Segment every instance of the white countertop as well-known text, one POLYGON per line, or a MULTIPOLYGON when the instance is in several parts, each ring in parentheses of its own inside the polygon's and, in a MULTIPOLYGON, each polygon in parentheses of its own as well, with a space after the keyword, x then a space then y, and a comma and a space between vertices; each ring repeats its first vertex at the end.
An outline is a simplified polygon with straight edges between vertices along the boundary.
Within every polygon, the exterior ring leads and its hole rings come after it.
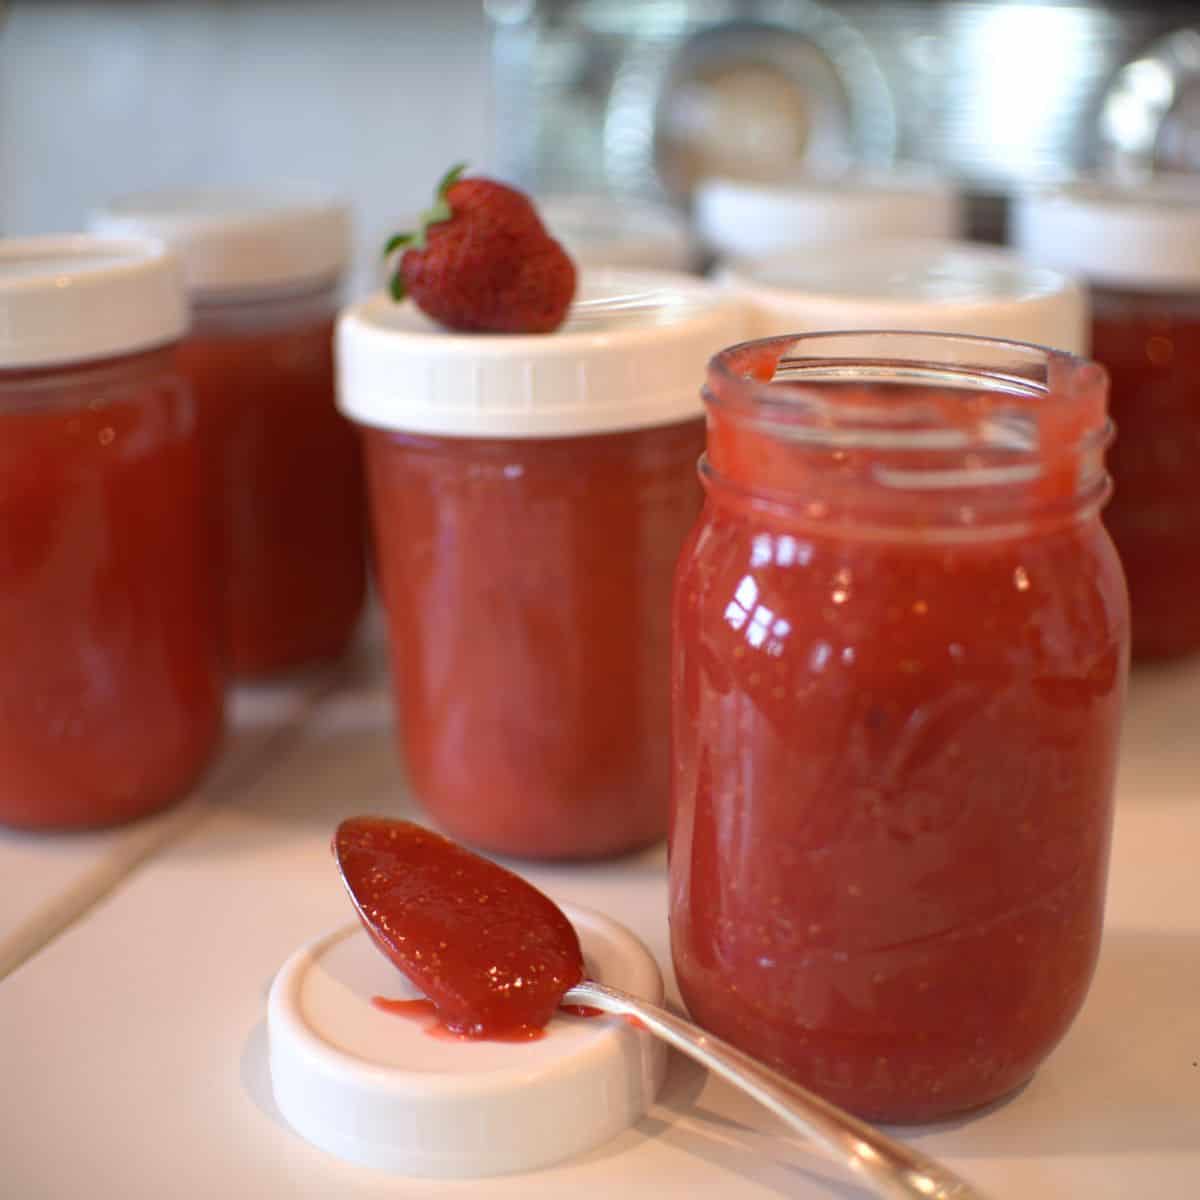
MULTIPOLYGON (((336 821, 358 811, 411 815, 392 746, 388 697, 379 678, 358 678, 295 714, 288 732, 166 839, 156 837, 136 869, 91 894, 94 904, 0 983, 0 1195, 20 1200, 260 1197, 610 1197, 620 1191, 637 1196, 860 1198, 866 1194, 844 1182, 730 1088, 676 1057, 659 1103, 635 1127, 585 1157, 529 1175, 465 1182, 411 1180, 343 1164, 299 1140, 273 1108, 265 1056, 265 992, 276 969, 299 944, 346 921, 349 910, 327 848, 336 821)), ((1008 1101, 970 1119, 900 1134, 953 1165, 999 1200, 1119 1200, 1200 1196, 1200 663, 1135 676, 1123 753, 1107 927, 1101 963, 1084 1012, 1031 1084, 1008 1101)), ((555 898, 603 910, 639 934, 669 975, 663 850, 659 848, 612 864, 520 869, 555 898)), ((0 875, 6 926, 57 897, 41 865, 21 877, 47 884, 11 921, 8 905, 24 888, 0 875)), ((66 896, 106 853, 86 864, 88 849, 42 848, 42 863, 78 858, 81 872, 61 871, 66 896)), ((26 854, 22 838, 0 841, 0 872, 26 854)))

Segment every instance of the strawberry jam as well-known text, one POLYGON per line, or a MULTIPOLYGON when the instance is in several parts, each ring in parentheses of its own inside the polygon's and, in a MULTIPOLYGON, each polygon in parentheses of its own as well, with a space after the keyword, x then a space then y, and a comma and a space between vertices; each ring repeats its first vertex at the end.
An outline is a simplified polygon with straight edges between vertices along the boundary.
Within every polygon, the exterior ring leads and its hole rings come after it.
POLYGON ((567 990, 583 979, 583 960, 578 938, 569 920, 551 900, 518 876, 432 832, 408 822, 361 816, 343 822, 334 834, 333 851, 362 922, 379 949, 427 996, 447 1030, 474 1037, 526 1040, 549 1022, 567 990))
POLYGON ((175 370, 174 350, 168 349, 49 369, 0 371, 0 660, 0 823, 28 828, 71 829, 112 824, 151 812, 179 797, 207 764, 219 739, 222 709, 215 594, 205 550, 193 408, 175 370))
POLYGON ((703 424, 696 421, 656 429, 584 438, 507 441, 428 438, 370 431, 366 443, 374 512, 379 571, 387 606, 393 672, 402 697, 397 716, 411 786, 426 809, 454 835, 493 851, 532 857, 583 857, 613 854, 655 841, 665 833, 668 776, 670 592, 675 559, 701 504, 694 466, 704 446, 703 424))
POLYGON ((224 582, 224 629, 230 666, 238 676, 257 677, 336 656, 348 644, 362 609, 365 585, 365 506, 359 448, 353 428, 336 412, 334 397, 331 298, 321 295, 250 303, 196 304, 193 331, 181 348, 181 363, 197 399, 207 481, 216 524, 217 554, 224 582))
POLYGON ((340 280, 349 256, 349 212, 339 199, 300 186, 266 189, 189 189, 152 192, 116 198, 92 216, 93 227, 107 233, 135 233, 163 240, 178 255, 192 309, 191 332, 181 348, 181 365, 196 395, 215 555, 222 574, 225 647, 231 671, 244 678, 262 677, 336 656, 351 640, 363 604, 365 585, 365 510, 358 440, 335 408, 332 337, 340 280))
POLYGON ((1140 658, 1172 657, 1200 650, 1200 476, 1196 469, 1196 454, 1200 449, 1200 298, 1096 289, 1094 296, 1093 353, 1111 374, 1111 408, 1119 434, 1109 459, 1116 490, 1104 518, 1122 557, 1130 588, 1134 655, 1140 658))
POLYGON ((674 961, 682 996, 698 1022, 839 1104, 875 1120, 925 1121, 981 1105, 1020 1086, 1064 1033, 1085 997, 1098 951, 1108 857, 1115 764, 1128 649, 1127 601, 1119 561, 1097 515, 1106 494, 1104 372, 1080 361, 1019 345, 923 335, 845 335, 751 343, 718 357, 710 371, 706 507, 680 562, 675 599, 673 814, 670 845, 670 916, 674 961))
POLYGON ((1121 556, 1130 589, 1133 655, 1140 659, 1171 658, 1200 650, 1200 476, 1194 466, 1200 445, 1200 219, 1200 182, 1195 175, 1165 172, 1119 180, 1086 179, 1020 197, 1014 204, 1013 237, 1024 256, 1074 273, 1089 282, 1093 307, 1092 352, 1111 377, 1111 407, 1118 434, 1110 460, 1115 490, 1104 519, 1121 556))

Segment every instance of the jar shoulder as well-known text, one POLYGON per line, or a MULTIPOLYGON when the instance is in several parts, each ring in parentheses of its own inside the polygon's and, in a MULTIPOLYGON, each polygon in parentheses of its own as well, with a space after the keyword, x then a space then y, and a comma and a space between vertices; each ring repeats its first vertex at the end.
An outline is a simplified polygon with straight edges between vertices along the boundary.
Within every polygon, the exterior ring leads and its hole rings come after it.
POLYGON ((931 655, 952 660, 966 658, 1070 664, 1122 652, 1128 638, 1128 600, 1120 561, 1100 520, 1090 519, 1055 531, 967 542, 888 542, 832 532, 822 535, 722 513, 709 504, 681 559, 676 597, 681 636, 703 641, 711 651, 735 652, 762 649, 779 658, 802 642, 808 655, 870 659, 931 655))

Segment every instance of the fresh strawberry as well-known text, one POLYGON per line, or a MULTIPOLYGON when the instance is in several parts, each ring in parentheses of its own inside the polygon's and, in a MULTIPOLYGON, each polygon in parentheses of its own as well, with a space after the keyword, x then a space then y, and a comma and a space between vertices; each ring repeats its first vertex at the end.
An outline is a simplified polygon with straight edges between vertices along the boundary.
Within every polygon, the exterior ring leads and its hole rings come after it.
POLYGON ((485 178, 460 178, 465 167, 457 166, 446 175, 437 189, 434 206, 422 215, 417 233, 392 236, 385 248, 386 257, 402 251, 392 279, 391 293, 398 301, 408 294, 427 315, 450 329, 470 332, 547 333, 560 327, 576 291, 576 269, 564 249, 547 232, 529 198, 513 188, 485 178))

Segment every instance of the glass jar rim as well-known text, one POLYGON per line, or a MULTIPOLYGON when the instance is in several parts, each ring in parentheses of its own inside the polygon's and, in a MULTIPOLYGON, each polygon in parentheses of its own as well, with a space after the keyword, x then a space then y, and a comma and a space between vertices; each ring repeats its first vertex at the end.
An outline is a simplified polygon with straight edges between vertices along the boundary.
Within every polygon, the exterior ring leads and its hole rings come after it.
MULTIPOLYGON (((709 380, 730 389, 748 390, 754 394, 748 398, 760 405, 791 398, 793 405, 800 389, 789 390, 794 380, 764 379, 736 371, 734 362, 779 349, 774 364, 777 371, 789 348, 810 347, 825 341, 835 346, 869 343, 906 343, 964 350, 974 347, 982 355, 1025 355, 1031 364, 1043 364, 1048 372, 1057 367, 1059 388, 1003 372, 981 361, 969 368, 903 353, 888 356, 864 353, 812 355, 813 374, 810 382, 911 383, 967 390, 983 390, 1055 401, 1077 399, 1084 390, 1093 391, 1106 387, 1107 374, 1102 366, 1081 356, 1032 343, 960 333, 887 329, 809 331, 740 342, 719 352, 709 361, 709 380), (906 373, 886 379, 875 370, 902 367, 906 373), (832 372, 835 364, 857 364, 839 367, 836 374, 820 375, 822 367, 832 372)), ((728 404, 736 397, 710 393, 714 402, 728 404)))
POLYGON ((977 528, 1057 515, 1073 519, 1102 505, 1110 489, 1102 458, 1114 432, 1106 407, 1108 377, 1103 367, 1075 355, 1032 344, 970 335, 890 330, 807 332, 738 343, 711 359, 703 396, 711 414, 706 482, 773 502, 857 515, 856 520, 889 525, 899 518, 893 507, 905 496, 910 520, 977 528), (747 437, 761 448, 746 454, 747 437))

